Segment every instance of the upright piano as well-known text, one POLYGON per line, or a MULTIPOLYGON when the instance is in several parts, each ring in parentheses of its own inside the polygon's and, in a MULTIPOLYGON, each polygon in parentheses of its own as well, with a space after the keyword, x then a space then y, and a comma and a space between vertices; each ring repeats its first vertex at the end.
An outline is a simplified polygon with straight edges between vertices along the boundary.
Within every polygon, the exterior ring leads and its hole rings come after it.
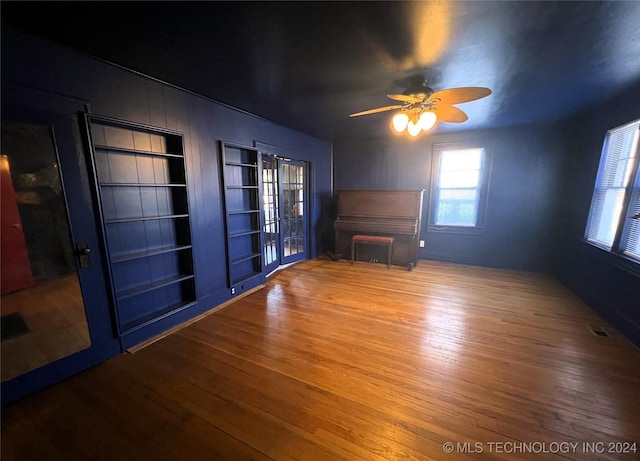
POLYGON ((390 236, 394 237, 392 265, 405 265, 410 270, 418 264, 419 256, 419 235, 421 223, 423 196, 424 190, 339 190, 337 216, 334 222, 335 242, 335 258, 350 254, 351 237, 356 234, 390 236))

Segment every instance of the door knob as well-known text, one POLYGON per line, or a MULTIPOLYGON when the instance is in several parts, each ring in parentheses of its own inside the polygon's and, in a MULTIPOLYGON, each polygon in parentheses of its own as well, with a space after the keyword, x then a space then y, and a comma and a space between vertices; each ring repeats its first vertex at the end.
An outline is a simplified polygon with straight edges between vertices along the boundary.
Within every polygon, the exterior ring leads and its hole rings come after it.
POLYGON ((78 263, 80 268, 89 268, 91 265, 91 256, 90 258, 91 251, 87 242, 80 242, 76 244, 76 252, 78 259, 78 263))

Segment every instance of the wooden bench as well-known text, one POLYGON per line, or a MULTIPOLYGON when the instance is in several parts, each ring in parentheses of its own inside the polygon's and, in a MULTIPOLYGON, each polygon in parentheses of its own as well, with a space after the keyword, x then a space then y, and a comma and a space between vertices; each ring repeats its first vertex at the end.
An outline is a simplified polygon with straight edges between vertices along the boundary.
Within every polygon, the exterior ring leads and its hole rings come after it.
POLYGON ((394 237, 385 236, 381 236, 363 235, 358 234, 353 236, 351 240, 351 264, 353 264, 354 258, 357 260, 357 244, 382 245, 388 247, 388 259, 387 264, 388 268, 390 268, 392 257, 393 249, 394 237))

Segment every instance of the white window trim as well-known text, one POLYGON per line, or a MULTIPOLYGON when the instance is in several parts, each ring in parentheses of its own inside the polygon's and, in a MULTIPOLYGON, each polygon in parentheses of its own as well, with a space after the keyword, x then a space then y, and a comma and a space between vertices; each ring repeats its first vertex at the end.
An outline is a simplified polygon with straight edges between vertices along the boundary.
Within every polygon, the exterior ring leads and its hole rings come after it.
POLYGON ((428 223, 428 231, 432 232, 466 234, 479 234, 484 233, 484 227, 487 204, 487 200, 491 167, 491 157, 490 148, 487 142, 481 141, 471 141, 460 143, 438 143, 433 145, 432 154, 431 177, 428 223), (472 226, 442 225, 435 223, 435 216, 437 205, 436 201, 438 196, 439 168, 441 152, 445 151, 466 150, 471 150, 473 149, 482 149, 484 151, 481 170, 477 216, 476 225, 472 226))

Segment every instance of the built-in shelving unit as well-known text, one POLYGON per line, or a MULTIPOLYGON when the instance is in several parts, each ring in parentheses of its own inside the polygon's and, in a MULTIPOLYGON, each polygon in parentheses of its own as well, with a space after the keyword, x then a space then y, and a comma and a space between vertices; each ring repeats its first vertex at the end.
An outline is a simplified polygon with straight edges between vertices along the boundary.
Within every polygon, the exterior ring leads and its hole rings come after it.
POLYGON ((115 300, 119 332, 123 334, 148 324, 196 301, 195 281, 183 146, 183 140, 180 134, 92 116, 89 120, 97 185, 107 250, 113 295, 115 300))
POLYGON ((260 219, 260 196, 259 183, 260 171, 259 152, 254 149, 221 142, 223 179, 225 194, 227 254, 229 285, 234 291, 238 287, 242 287, 242 283, 262 273, 262 257, 261 253, 262 241, 260 219))

